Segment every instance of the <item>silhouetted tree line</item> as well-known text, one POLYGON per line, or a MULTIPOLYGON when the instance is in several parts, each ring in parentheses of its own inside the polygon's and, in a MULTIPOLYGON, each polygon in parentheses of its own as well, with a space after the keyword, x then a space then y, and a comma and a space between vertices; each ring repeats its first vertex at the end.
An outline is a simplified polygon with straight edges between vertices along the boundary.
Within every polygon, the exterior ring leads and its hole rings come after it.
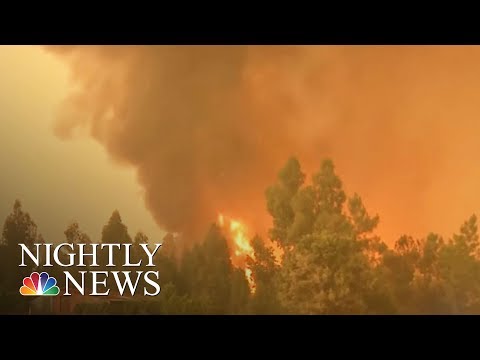
MULTIPOLYGON (((246 259, 257 287, 252 295, 243 270, 232 265, 226 239, 219 227, 212 225, 203 241, 183 253, 179 260, 175 255, 175 239, 169 234, 155 257, 156 270, 160 272, 162 289, 160 295, 152 299, 141 297, 124 309, 125 313, 177 314, 378 314, 480 314, 480 252, 476 215, 471 216, 452 237, 448 238, 432 233, 423 238, 416 239, 406 235, 399 238, 390 248, 374 233, 380 217, 368 215, 361 199, 357 194, 347 197, 331 160, 325 160, 308 184, 298 161, 292 157, 280 171, 276 183, 266 190, 267 208, 273 219, 273 226, 269 232, 269 238, 280 246, 284 253, 282 264, 277 264, 272 250, 257 235, 251 240, 256 257, 246 259)), ((17 201, 4 224, 0 249, 0 312, 22 312, 28 300, 17 294, 22 278, 30 273, 31 269, 19 268, 20 259, 19 242, 30 246, 43 240, 34 222, 17 201)), ((134 257, 143 256, 138 244, 149 242, 146 234, 139 233, 132 239, 116 210, 104 227, 100 242, 105 243, 133 243, 136 250, 134 257)), ((65 230, 65 241, 73 243, 87 243, 92 241, 74 222, 65 230)), ((109 312, 104 306, 94 308, 84 304, 75 310, 79 312, 109 312)), ((108 260, 101 259, 102 265, 108 260)))

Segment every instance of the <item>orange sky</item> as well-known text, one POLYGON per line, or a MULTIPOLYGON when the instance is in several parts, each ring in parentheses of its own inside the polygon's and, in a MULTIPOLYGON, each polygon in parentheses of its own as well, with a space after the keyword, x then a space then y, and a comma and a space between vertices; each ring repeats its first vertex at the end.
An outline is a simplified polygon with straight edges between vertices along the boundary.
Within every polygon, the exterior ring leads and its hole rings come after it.
MULTIPOLYGON (((132 231, 143 229, 151 236, 161 236, 151 214, 160 222, 172 212, 168 205, 178 197, 185 206, 193 194, 198 202, 235 216, 227 207, 237 208, 240 217, 264 217, 264 190, 289 155, 297 155, 306 169, 313 170, 325 155, 332 157, 347 191, 360 193, 369 211, 380 214, 379 232, 389 244, 403 233, 421 236, 432 230, 449 236, 468 217, 479 210, 480 155, 480 47, 420 47, 376 46, 276 48, 252 47, 245 51, 237 48, 185 49, 121 49, 80 50, 71 63, 86 112, 116 111, 127 116, 110 121, 69 118, 61 124, 66 131, 87 127, 95 141, 88 134, 62 142, 52 132, 58 105, 73 90, 67 82, 67 64, 35 47, 4 47, 0 48, 0 172, 0 220, 8 214, 15 198, 21 198, 47 238, 59 238, 69 219, 77 219, 94 239, 113 209, 118 208, 132 231), (197 167, 178 169, 192 172, 198 183, 183 183, 162 177, 177 165, 171 155, 189 157, 197 167), (152 129, 177 135, 175 124, 182 124, 196 143, 187 143, 191 153, 180 153, 182 142, 173 137, 154 139, 152 129), (188 132, 190 112, 207 124, 188 132), (164 110, 177 121, 158 128, 164 110), (164 65, 164 83, 156 84, 155 72, 164 65), (170 185, 179 185, 186 193, 168 191, 170 185), (144 208, 143 188, 151 195, 146 202, 150 212, 144 208), (139 167, 140 186, 131 165, 139 167), (230 120, 238 136, 223 124, 230 120), (114 165, 109 156, 123 162, 127 166, 114 165), (165 100, 166 106, 156 113, 158 103, 165 100), (205 110, 211 103, 216 104, 213 112, 205 110), (172 165, 171 169, 163 168, 161 161, 172 165), (152 148, 144 147, 145 140, 151 141, 152 148), (180 146, 170 154, 168 146, 180 146), (123 89, 123 80, 132 82, 123 89), (186 59, 195 59, 191 67, 186 59)), ((187 211, 179 215, 194 216, 187 211)), ((204 208, 192 206, 192 211, 204 208)))
POLYGON ((67 142, 59 140, 53 133, 53 121, 58 106, 68 89, 66 66, 39 47, 21 46, 0 46, 0 223, 10 213, 15 199, 19 198, 23 203, 25 210, 29 211, 47 241, 61 241, 64 237, 63 232, 70 220, 77 220, 82 228, 94 239, 98 239, 101 229, 114 209, 118 208, 132 235, 141 228, 153 239, 160 240, 162 234, 144 207, 142 189, 137 183, 132 169, 113 165, 103 148, 88 137, 67 142))

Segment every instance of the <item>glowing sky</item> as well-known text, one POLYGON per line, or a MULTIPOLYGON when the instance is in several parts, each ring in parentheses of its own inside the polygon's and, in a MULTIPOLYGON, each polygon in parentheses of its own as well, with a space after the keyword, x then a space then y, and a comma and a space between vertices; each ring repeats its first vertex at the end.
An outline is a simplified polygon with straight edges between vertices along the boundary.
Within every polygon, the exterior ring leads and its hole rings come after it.
POLYGON ((359 192, 369 211, 380 215, 379 235, 389 244, 405 233, 423 237, 432 230, 448 237, 473 213, 480 208, 479 178, 480 128, 480 47, 376 46, 247 47, 115 47, 81 48, 57 50, 61 56, 57 57, 37 47, 0 47, 0 222, 10 213, 15 198, 21 199, 47 240, 60 241, 70 220, 77 220, 93 239, 98 240, 102 227, 114 209, 119 210, 132 235, 140 229, 156 240, 163 234, 151 216, 160 224, 183 229, 197 221, 202 233, 206 222, 215 220, 216 211, 244 220, 255 231, 264 232, 266 221, 264 191, 289 156, 296 155, 309 174, 325 156, 332 157, 348 193, 359 192), (57 110, 61 100, 72 93, 67 74, 67 63, 76 77, 74 100, 80 104, 79 115, 72 111, 59 121, 57 110), (54 122, 66 133, 84 128, 86 134, 62 142, 53 132, 54 122), (117 165, 109 156, 123 162, 126 166, 117 165))
POLYGON ((2 225, 17 198, 21 200, 24 208, 33 217, 46 241, 56 242, 64 239, 63 231, 71 220, 76 220, 92 239, 98 240, 102 229, 114 209, 118 209, 132 236, 139 230, 143 231, 153 240, 160 240, 162 233, 145 209, 142 190, 137 184, 133 169, 119 166, 110 161, 102 147, 91 139, 84 137, 68 141, 60 141, 51 130, 57 107, 67 91, 68 82, 67 69, 60 61, 39 47, 25 46, 0 46, 0 221, 2 225))

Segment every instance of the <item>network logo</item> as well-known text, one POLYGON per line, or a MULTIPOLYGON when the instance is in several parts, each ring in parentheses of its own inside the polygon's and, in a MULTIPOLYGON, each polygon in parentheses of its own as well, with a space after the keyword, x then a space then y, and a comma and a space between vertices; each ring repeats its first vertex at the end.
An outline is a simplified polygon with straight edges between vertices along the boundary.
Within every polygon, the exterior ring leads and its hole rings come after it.
POLYGON ((40 274, 33 272, 30 276, 23 279, 23 285, 20 289, 20 293, 24 296, 55 296, 59 294, 59 287, 55 285, 57 284, 55 277, 50 277, 48 273, 44 272, 40 274))

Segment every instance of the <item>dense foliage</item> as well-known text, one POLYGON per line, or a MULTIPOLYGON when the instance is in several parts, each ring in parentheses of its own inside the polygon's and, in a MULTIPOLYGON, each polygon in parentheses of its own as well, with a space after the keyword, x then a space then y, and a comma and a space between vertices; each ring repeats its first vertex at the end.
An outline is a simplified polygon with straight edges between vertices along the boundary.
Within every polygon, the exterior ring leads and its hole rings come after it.
MULTIPOLYGON (((164 245, 155 257, 155 263, 160 273, 162 290, 156 298, 133 299, 116 310, 106 303, 78 305, 74 311, 80 313, 239 314, 382 314, 431 313, 454 314, 480 313, 480 251, 476 215, 472 216, 461 225, 459 231, 447 239, 433 232, 418 240, 405 234, 389 247, 374 233, 380 217, 369 215, 358 194, 347 196, 331 160, 326 160, 308 182, 298 161, 292 157, 280 171, 276 182, 266 190, 266 204, 273 221, 268 237, 283 250, 283 262, 276 262, 272 249, 257 235, 251 241, 255 256, 246 260, 255 283, 255 292, 251 294, 244 271, 232 265, 226 238, 219 227, 212 225, 204 239, 179 258, 175 255, 175 238, 169 234, 164 240, 164 245)), ((0 313, 26 312, 28 301, 17 293, 22 279, 31 269, 20 268, 18 242, 30 246, 43 241, 33 220, 17 200, 4 224, 0 249, 0 313)), ((133 244, 135 259, 141 258, 140 245, 149 241, 145 234, 139 233, 132 238, 119 213, 115 210, 102 231, 100 242, 105 243, 118 243, 133 244)), ((65 231, 65 241, 72 243, 91 243, 90 237, 83 232, 77 223, 71 223, 65 231)), ((106 264, 107 259, 101 259, 102 266, 106 264)))

